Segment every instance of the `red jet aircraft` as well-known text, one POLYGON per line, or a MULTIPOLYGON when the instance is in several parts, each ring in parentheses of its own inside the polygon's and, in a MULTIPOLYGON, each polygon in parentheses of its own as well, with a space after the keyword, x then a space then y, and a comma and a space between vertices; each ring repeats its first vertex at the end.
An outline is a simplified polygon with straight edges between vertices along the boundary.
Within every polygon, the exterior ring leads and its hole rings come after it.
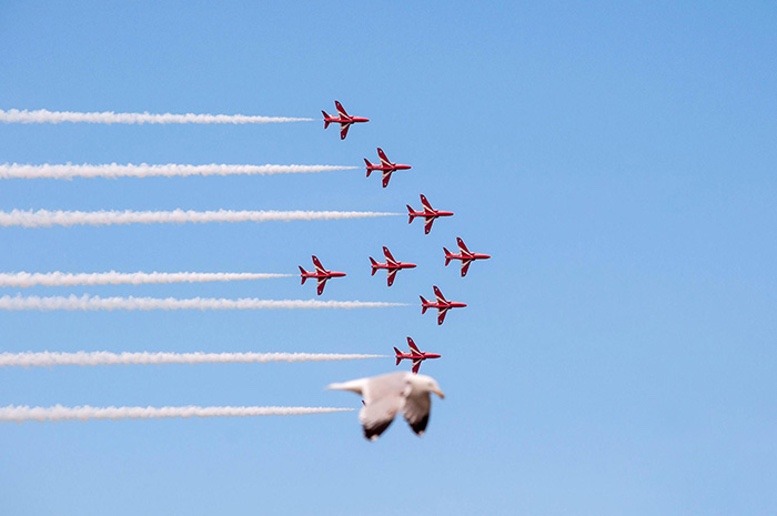
POLYGON ((439 288, 435 285, 433 288, 436 298, 436 302, 427 301, 423 296, 420 296, 422 307, 422 314, 424 314, 428 308, 436 308, 438 311, 438 317, 437 321, 438 325, 442 325, 444 321, 447 311, 452 308, 462 308, 467 306, 465 303, 446 300, 439 288))
POLYGON ((416 264, 413 263, 396 261, 387 247, 383 245, 383 252, 386 259, 386 263, 380 263, 371 257, 369 257, 372 269, 370 275, 374 275, 378 269, 385 269, 388 271, 387 282, 388 287, 391 287, 393 283, 398 270, 415 268, 416 264))
POLYGON ((409 218, 408 223, 412 223, 415 217, 422 217, 425 219, 424 232, 428 235, 432 228, 433 223, 436 218, 450 216, 454 215, 455 212, 438 210, 433 209, 426 197, 422 194, 420 194, 421 204, 422 202, 423 211, 415 211, 410 205, 406 205, 409 218))
POLYGON ((382 171, 382 184, 383 188, 387 187, 389 183, 391 175, 394 171, 401 170, 407 170, 412 168, 410 165, 393 163, 389 160, 384 152, 381 148, 377 148, 377 152, 380 159, 380 164, 374 164, 364 157, 364 161, 366 166, 366 176, 369 177, 372 171, 382 171))
POLYGON ((337 271, 332 271, 325 269, 318 258, 313 254, 312 259, 316 271, 306 271, 302 266, 298 266, 301 273, 301 284, 304 284, 308 278, 313 278, 317 279, 317 294, 320 295, 323 293, 326 283, 330 278, 346 276, 346 273, 337 271))
POLYGON ((396 347, 393 348, 395 352, 396 361, 396 365, 399 365, 402 360, 407 359, 412 360, 413 364, 411 369, 413 374, 418 374, 422 360, 440 358, 441 354, 420 351, 411 337, 407 337, 407 341, 410 348, 410 352, 403 352, 396 347))
POLYGON ((447 248, 443 247, 443 249, 445 256, 445 266, 447 266, 453 259, 462 261, 461 274, 462 278, 466 276, 468 269, 471 263, 476 260, 488 259, 492 256, 482 253, 476 253, 469 251, 463 240, 459 237, 456 239, 460 252, 459 254, 451 253, 447 248))
POLYGON ((347 113, 339 101, 335 100, 335 105, 339 116, 335 117, 328 114, 322 110, 322 112, 324 119, 324 128, 326 129, 330 123, 339 123, 341 127, 340 136, 341 140, 345 139, 351 124, 369 122, 369 118, 348 115, 347 113))

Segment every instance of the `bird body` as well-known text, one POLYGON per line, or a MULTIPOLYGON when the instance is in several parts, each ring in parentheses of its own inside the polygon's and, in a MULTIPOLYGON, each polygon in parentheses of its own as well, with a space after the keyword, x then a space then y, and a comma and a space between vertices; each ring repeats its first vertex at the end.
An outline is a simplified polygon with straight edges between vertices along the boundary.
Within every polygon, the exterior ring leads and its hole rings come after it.
POLYGON ((377 376, 330 384, 327 389, 351 391, 362 396, 363 406, 358 417, 363 427, 365 438, 374 441, 389 427, 398 412, 402 412, 411 429, 418 435, 423 435, 428 424, 431 406, 430 392, 437 394, 440 398, 444 398, 444 394, 435 380, 430 376, 405 372, 395 372, 377 376))

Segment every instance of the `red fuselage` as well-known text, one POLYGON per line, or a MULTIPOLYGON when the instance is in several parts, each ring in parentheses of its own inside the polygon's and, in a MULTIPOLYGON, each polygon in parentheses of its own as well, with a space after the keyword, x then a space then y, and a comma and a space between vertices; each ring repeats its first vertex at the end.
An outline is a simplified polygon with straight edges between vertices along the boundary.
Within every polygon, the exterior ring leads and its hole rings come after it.
POLYGON ((426 219, 453 216, 454 212, 450 211, 436 210, 429 210, 419 211, 411 210, 408 214, 414 217, 422 217, 426 219))
POLYGON ((355 116, 350 116, 346 117, 342 116, 325 116, 324 121, 328 123, 337 123, 343 125, 347 125, 355 123, 360 123, 369 122, 369 119, 365 117, 355 116))
POLYGON ((490 259, 491 255, 483 253, 464 253, 458 254, 454 253, 450 253, 446 258, 453 259, 464 261, 470 261, 486 259, 490 259))
POLYGON ((455 301, 426 301, 422 303, 422 309, 435 308, 439 310, 445 310, 453 308, 460 308, 467 307, 466 303, 455 301))
POLYGON ((395 354, 395 357, 400 360, 406 359, 413 360, 418 360, 433 359, 440 358, 441 354, 436 353, 424 352, 420 352, 420 354, 414 354, 411 352, 400 352, 395 354))
POLYGON ((408 262, 399 262, 391 263, 387 262, 385 263, 377 262, 372 265, 372 269, 376 270, 380 269, 395 270, 409 269, 416 268, 416 264, 408 262))
POLYGON ((369 172, 378 171, 393 172, 399 170, 408 170, 412 168, 412 166, 407 164, 395 163, 391 163, 387 165, 380 163, 369 163, 366 167, 369 172))
POLYGON ((338 271, 333 271, 319 272, 315 271, 306 271, 301 273, 300 276, 305 279, 310 278, 317 278, 315 279, 324 278, 330 279, 328 278, 342 277, 346 276, 346 273, 338 271))

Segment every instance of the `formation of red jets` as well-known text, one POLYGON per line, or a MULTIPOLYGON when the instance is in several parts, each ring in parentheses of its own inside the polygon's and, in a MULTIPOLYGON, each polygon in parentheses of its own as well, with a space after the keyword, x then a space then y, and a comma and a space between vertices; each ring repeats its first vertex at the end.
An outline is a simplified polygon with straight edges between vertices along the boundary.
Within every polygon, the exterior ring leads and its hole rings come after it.
MULTIPOLYGON (((453 253, 443 246, 445 267, 453 260, 461 261, 461 277, 465 277, 473 261, 489 259, 491 255, 470 251, 462 239, 457 236, 456 241, 459 252, 453 253)), ((375 164, 364 158, 367 178, 374 171, 382 172, 382 187, 386 188, 389 184, 392 175, 395 171, 412 169, 411 165, 391 162, 382 148, 378 147, 377 152, 380 162, 375 164)), ((409 225, 416 218, 424 218, 424 234, 429 234, 436 218, 453 216, 454 212, 434 209, 424 194, 420 194, 421 210, 416 210, 407 204, 409 225)), ((396 261, 388 247, 383 246, 384 263, 378 262, 370 255, 371 275, 382 269, 387 270, 387 286, 391 288, 399 270, 416 268, 416 263, 396 261)), ((435 297, 435 301, 429 301, 420 295, 422 315, 430 308, 437 310, 437 324, 442 325, 449 309, 467 307, 465 303, 446 299, 438 286, 434 285, 433 289, 435 297)), ((368 118, 349 115, 339 101, 334 100, 338 115, 332 116, 323 111, 324 130, 332 123, 340 124, 340 140, 345 139, 352 124, 369 122, 368 118)), ((345 276, 345 272, 333 271, 325 268, 317 257, 313 254, 314 271, 307 271, 301 266, 299 267, 302 285, 309 278, 317 280, 317 294, 322 295, 328 279, 345 276)), ((427 359, 440 358, 440 354, 420 351, 411 337, 406 337, 410 352, 403 352, 394 347, 397 366, 404 359, 412 360, 412 373, 418 373, 421 363, 427 359)))

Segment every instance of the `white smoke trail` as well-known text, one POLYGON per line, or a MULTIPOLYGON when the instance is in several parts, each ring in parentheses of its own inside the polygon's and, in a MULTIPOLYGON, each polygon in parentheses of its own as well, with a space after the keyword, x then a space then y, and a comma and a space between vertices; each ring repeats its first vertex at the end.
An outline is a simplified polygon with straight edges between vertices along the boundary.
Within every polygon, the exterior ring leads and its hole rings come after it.
POLYGON ((0 179, 66 179, 81 178, 160 177, 251 175, 264 175, 314 173, 357 169, 359 167, 332 165, 272 165, 211 164, 201 165, 175 164, 150 165, 145 163, 124 165, 115 163, 94 165, 54 164, 30 165, 11 163, 0 164, 0 179))
POLYGON ((249 222, 335 220, 382 217, 401 215, 397 213, 377 212, 342 211, 239 211, 226 210, 208 211, 195 211, 178 209, 171 211, 97 211, 93 212, 73 211, 53 211, 45 210, 29 211, 16 209, 9 212, 0 212, 0 227, 19 226, 29 228, 60 226, 89 225, 97 226, 104 225, 146 224, 163 223, 198 223, 221 222, 228 223, 249 222))
POLYGON ((186 299, 137 297, 104 297, 84 295, 80 297, 73 295, 66 297, 55 296, 49 297, 30 296, 26 297, 5 295, 0 298, 0 310, 13 311, 35 310, 40 311, 107 311, 122 310, 139 311, 162 310, 250 310, 273 309, 345 309, 394 307, 407 305, 403 303, 350 301, 290 300, 268 300, 252 298, 231 299, 217 298, 190 298, 186 299))
POLYGON ((174 114, 168 113, 160 114, 144 113, 86 112, 52 111, 44 109, 36 110, 0 109, 0 122, 8 123, 39 124, 47 123, 56 124, 67 122, 75 123, 110 124, 257 124, 303 122, 314 121, 314 118, 261 116, 235 114, 231 115, 221 114, 174 114))
POLYGON ((38 286, 110 285, 127 284, 137 285, 144 284, 156 284, 218 282, 246 281, 292 277, 292 274, 265 273, 206 273, 184 272, 171 273, 151 272, 122 273, 113 271, 102 273, 66 273, 57 271, 48 273, 31 273, 27 272, 7 273, 0 273, 0 287, 28 288, 38 286))
POLYGON ((84 351, 74 352, 47 352, 0 353, 0 367, 48 367, 64 365, 87 366, 118 365, 202 364, 292 362, 315 362, 360 360, 387 357, 383 355, 365 354, 309 353, 261 353, 249 352, 227 353, 211 353, 197 352, 185 353, 163 352, 125 352, 119 353, 103 351, 88 352, 84 351))
POLYGON ((111 420, 126 419, 186 418, 197 417, 236 417, 281 416, 320 414, 343 412, 351 412, 351 408, 322 407, 234 406, 213 406, 209 407, 195 406, 139 407, 99 407, 85 406, 67 407, 59 405, 48 407, 12 406, 0 407, 0 422, 51 421, 105 419, 111 420))

